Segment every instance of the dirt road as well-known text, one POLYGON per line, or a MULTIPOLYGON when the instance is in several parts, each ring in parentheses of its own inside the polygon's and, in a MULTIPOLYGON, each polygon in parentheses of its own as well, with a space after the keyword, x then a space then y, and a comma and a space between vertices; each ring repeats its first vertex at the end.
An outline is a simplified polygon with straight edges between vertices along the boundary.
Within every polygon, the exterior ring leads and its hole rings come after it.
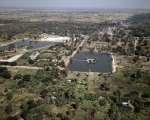
POLYGON ((7 60, 1 59, 0 58, 0 62, 13 62, 17 60, 22 56, 23 56, 23 54, 19 54, 17 55, 16 55, 7 60))
POLYGON ((38 69, 36 70, 40 69, 44 69, 42 67, 38 67, 26 66, 7 66, 5 67, 12 68, 19 68, 32 69, 38 69))

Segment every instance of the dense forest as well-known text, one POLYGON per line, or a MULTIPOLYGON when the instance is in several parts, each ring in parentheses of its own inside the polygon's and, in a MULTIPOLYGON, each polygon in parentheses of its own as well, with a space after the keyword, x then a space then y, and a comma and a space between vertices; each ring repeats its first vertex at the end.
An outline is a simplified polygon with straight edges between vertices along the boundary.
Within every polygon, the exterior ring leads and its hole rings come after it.
POLYGON ((146 13, 148 14, 137 14, 135 15, 131 18, 129 20, 132 24, 132 26, 128 28, 132 30, 132 35, 136 37, 141 37, 141 36, 145 37, 149 37, 150 33, 150 13, 146 13))
POLYGON ((29 37, 34 38, 36 39, 41 33, 54 34, 62 36, 66 36, 72 34, 90 34, 94 31, 96 31, 98 30, 100 26, 97 25, 92 23, 84 23, 66 22, 47 22, 43 21, 35 22, 25 22, 13 20, 2 20, 2 19, 0 20, 1 24, 5 24, 2 26, 0 26, 0 34, 1 40, 12 40, 10 39, 15 38, 16 35, 20 36, 20 38, 29 37))

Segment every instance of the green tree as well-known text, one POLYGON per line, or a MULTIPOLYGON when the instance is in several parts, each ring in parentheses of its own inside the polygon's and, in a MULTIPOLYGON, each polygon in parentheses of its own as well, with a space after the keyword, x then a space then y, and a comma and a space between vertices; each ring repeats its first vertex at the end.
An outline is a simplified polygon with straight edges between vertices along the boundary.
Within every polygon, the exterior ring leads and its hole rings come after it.
POLYGON ((63 114, 62 113, 58 113, 57 116, 58 117, 62 119, 64 118, 63 114))
POLYGON ((8 79, 12 78, 11 77, 11 72, 9 71, 5 71, 2 73, 2 77, 8 79))
POLYGON ((81 74, 79 73, 77 75, 79 78, 81 74))
POLYGON ((6 94, 7 99, 10 100, 11 100, 13 96, 11 92, 10 92, 6 94))
POLYGON ((11 61, 10 66, 16 66, 17 64, 17 62, 12 62, 11 61))
POLYGON ((16 116, 10 116, 5 120, 18 120, 18 117, 16 116))
POLYGON ((18 85, 20 88, 25 87, 24 80, 23 82, 22 80, 18 82, 18 85))
POLYGON ((18 79, 22 79, 24 77, 20 74, 16 74, 14 77, 14 80, 18 79))
POLYGON ((34 64, 36 62, 33 60, 28 60, 29 65, 30 64, 34 64))
POLYGON ((0 73, 8 70, 6 67, 0 67, 0 73))
POLYGON ((8 89, 6 88, 5 87, 4 92, 8 92, 8 89))
POLYGON ((134 63, 135 63, 139 60, 139 56, 135 56, 133 59, 134 63))
POLYGON ((39 80, 41 80, 45 77, 46 71, 44 70, 38 70, 35 75, 35 78, 39 80))
POLYGON ((78 100, 75 104, 75 109, 78 109, 79 107, 79 102, 78 100))
POLYGON ((22 103, 24 104, 21 104, 20 108, 23 110, 27 110, 28 106, 26 103, 22 103))
POLYGON ((49 71, 50 71, 50 68, 48 67, 44 70, 49 71))
POLYGON ((12 111, 12 105, 10 104, 6 106, 5 110, 7 114, 10 114, 12 111))
POLYGON ((22 80, 25 81, 30 81, 31 79, 31 75, 24 75, 22 80))
POLYGON ((65 62, 63 60, 58 64, 62 67, 65 67, 65 62))
MULTIPOLYGON (((3 65, 9 65, 9 62, 5 61, 7 62, 3 62, 3 65)), ((9 57, 10 56, 6 57, 9 58, 9 57)))
POLYGON ((137 78, 141 78, 142 77, 141 72, 140 70, 137 70, 137 78))
POLYGON ((115 120, 121 120, 121 116, 120 112, 117 112, 116 115, 115 120))
POLYGON ((68 70, 66 68, 65 70, 61 70, 60 73, 65 77, 67 77, 68 73, 68 70))
POLYGON ((47 95, 48 91, 46 89, 44 90, 40 93, 40 94, 42 98, 45 98, 47 95))
POLYGON ((149 62, 150 60, 149 56, 148 58, 147 56, 147 62, 149 62))
POLYGON ((27 119, 26 118, 29 112, 29 110, 23 110, 21 114, 20 115, 23 119, 27 119))

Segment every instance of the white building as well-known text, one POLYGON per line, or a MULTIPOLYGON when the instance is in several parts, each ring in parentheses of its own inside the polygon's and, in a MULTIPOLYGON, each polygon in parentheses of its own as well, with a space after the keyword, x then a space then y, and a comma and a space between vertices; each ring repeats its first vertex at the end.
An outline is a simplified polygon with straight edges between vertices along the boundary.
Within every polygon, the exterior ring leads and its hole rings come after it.
POLYGON ((48 37, 44 37, 40 39, 40 41, 44 41, 55 42, 68 42, 72 39, 70 37, 66 37, 52 36, 46 36, 48 37))

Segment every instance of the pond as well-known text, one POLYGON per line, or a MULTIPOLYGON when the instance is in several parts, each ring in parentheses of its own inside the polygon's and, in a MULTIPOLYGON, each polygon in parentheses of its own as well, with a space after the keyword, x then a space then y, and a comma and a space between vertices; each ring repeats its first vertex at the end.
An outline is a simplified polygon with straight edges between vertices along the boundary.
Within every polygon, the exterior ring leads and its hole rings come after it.
POLYGON ((112 72, 111 61, 111 56, 110 54, 98 53, 83 52, 81 51, 82 52, 77 52, 74 56, 72 60, 67 67, 69 70, 74 71, 89 72, 87 71, 91 70, 91 72, 98 72, 105 73, 112 72), (95 59, 98 61, 95 63, 89 63, 85 61, 85 58, 91 59, 95 59))
POLYGON ((56 42, 52 42, 38 41, 31 41, 25 40, 22 40, 15 42, 11 44, 9 44, 5 46, 2 47, 3 50, 8 50, 10 46, 11 47, 16 47, 16 45, 18 49, 19 48, 22 46, 26 46, 31 45, 33 50, 34 49, 35 49, 48 46, 56 44, 54 43, 56 42))

